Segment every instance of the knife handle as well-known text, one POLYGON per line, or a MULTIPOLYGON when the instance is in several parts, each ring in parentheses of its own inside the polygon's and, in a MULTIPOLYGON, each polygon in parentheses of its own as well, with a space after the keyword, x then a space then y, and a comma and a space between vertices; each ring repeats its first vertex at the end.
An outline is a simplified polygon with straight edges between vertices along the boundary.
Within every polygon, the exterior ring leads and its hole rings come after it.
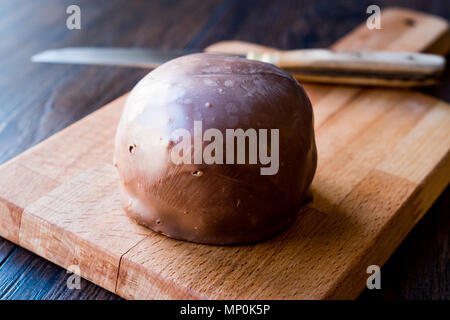
POLYGON ((286 69, 303 69, 342 70, 364 72, 391 73, 411 73, 424 75, 435 74, 443 71, 445 67, 445 59, 441 56, 432 54, 382 51, 365 52, 337 51, 325 49, 304 49, 298 50, 281 51, 272 53, 264 53, 252 52, 248 54, 248 58, 252 58, 263 61, 275 64, 281 68, 286 69))
POLYGON ((407 87, 432 85, 436 83, 436 78, 445 68, 445 60, 442 56, 430 54, 398 52, 386 52, 382 51, 366 52, 337 51, 324 49, 303 49, 299 50, 264 52, 252 51, 247 54, 247 58, 258 60, 274 64, 292 73, 298 80, 333 83, 399 86, 407 87))

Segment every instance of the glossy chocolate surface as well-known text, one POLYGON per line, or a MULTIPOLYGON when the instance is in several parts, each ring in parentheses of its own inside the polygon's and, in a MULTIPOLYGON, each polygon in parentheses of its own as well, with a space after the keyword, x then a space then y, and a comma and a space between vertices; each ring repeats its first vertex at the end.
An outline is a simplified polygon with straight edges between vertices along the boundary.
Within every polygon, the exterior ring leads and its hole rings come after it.
MULTIPOLYGON (((152 71, 138 83, 129 96, 117 131, 114 160, 120 176, 122 205, 130 217, 155 231, 177 239, 213 244, 228 244, 258 241, 279 232, 291 223, 305 198, 316 168, 317 158, 314 136, 312 107, 306 93, 289 74, 272 65, 233 56, 203 53, 190 55, 175 59, 152 71), (188 129, 193 135, 194 121, 202 121, 203 132, 209 128, 216 128, 225 134, 225 129, 279 129, 279 171, 273 175, 260 175, 260 168, 268 166, 261 164, 174 164, 170 156, 171 150, 178 142, 170 137, 176 128, 188 129)), ((203 142, 204 149, 209 142, 203 142)))

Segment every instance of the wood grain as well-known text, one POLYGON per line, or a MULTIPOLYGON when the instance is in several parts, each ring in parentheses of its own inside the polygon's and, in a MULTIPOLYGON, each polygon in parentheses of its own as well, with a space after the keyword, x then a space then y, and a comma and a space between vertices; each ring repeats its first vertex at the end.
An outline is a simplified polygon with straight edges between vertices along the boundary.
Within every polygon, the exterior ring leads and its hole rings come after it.
MULTIPOLYGON (((217 39, 230 37, 230 35, 237 34, 243 39, 258 41, 258 33, 254 33, 255 28, 252 28, 251 21, 258 21, 258 23, 263 22, 260 18, 262 16, 261 7, 249 2, 247 3, 234 3, 228 0, 228 4, 224 6, 230 10, 226 12, 224 18, 220 18, 220 23, 222 27, 214 29, 214 32, 208 31, 203 33, 201 37, 196 37, 196 39, 200 39, 201 41, 196 40, 195 45, 197 46, 201 46, 208 42, 217 41, 217 39), (227 29, 227 25, 231 26, 235 25, 233 21, 229 19, 230 14, 233 15, 233 12, 241 12, 236 10, 243 7, 251 8, 240 15, 241 21, 243 18, 246 22, 240 27, 238 32, 232 27, 227 29), (255 18, 259 15, 258 19, 255 18), (253 32, 253 35, 250 34, 253 32)), ((295 48, 295 42, 293 36, 299 37, 303 34, 309 36, 303 36, 304 39, 302 43, 307 45, 310 44, 320 45, 320 41, 327 41, 326 38, 321 37, 314 29, 308 32, 308 28, 305 29, 304 26, 300 28, 299 24, 292 23, 292 25, 289 29, 285 28, 284 34, 278 33, 282 37, 278 38, 274 38, 273 35, 277 33, 276 31, 277 27, 272 24, 271 23, 271 27, 275 28, 273 32, 265 33, 265 36, 269 36, 264 38, 262 37, 259 38, 261 43, 269 44, 286 47, 295 48), (308 35, 312 35, 312 39, 310 36, 308 35)), ((59 115, 58 117, 61 119, 72 119, 69 117, 80 117, 80 111, 67 113, 69 107, 72 107, 73 103, 79 103, 79 101, 82 101, 82 105, 87 104, 89 105, 89 101, 93 101, 93 95, 88 95, 81 99, 74 95, 69 94, 65 94, 66 97, 70 97, 70 99, 65 99, 62 97, 57 99, 57 109, 51 109, 57 112, 50 111, 49 115, 53 116, 44 122, 45 126, 49 130, 40 130, 37 136, 33 130, 23 131, 27 133, 25 134, 30 134, 38 139, 43 139, 41 138, 49 134, 50 130, 58 130, 58 127, 64 126, 64 122, 60 122, 55 128, 54 124, 52 129, 52 123, 59 123, 57 122, 58 118, 53 115, 59 115), (64 109, 60 107, 64 100, 65 101, 71 101, 71 103, 66 103, 64 109)), ((314 96, 314 100, 319 102, 325 105, 327 104, 325 100, 321 100, 321 97, 328 99, 328 101, 333 102, 334 100, 332 96, 328 95, 328 90, 335 90, 331 88, 327 88, 327 90, 323 90, 315 88, 308 88, 308 93, 312 96, 314 96)), ((314 25, 314 15, 319 16, 321 21, 323 18, 323 14, 327 12, 322 10, 319 4, 318 6, 311 6, 306 9, 309 13, 308 17, 308 21, 311 21, 311 25, 314 25)), ((351 26, 351 22, 346 24, 345 22, 335 26, 334 25, 332 30, 328 29, 329 36, 332 40, 334 34, 338 34, 347 28, 347 31, 351 26)), ((264 8, 264 13, 271 12, 271 17, 276 16, 280 17, 283 5, 278 5, 278 10, 275 5, 270 5, 270 8, 264 8)), ((83 74, 85 78, 94 78, 100 73, 105 75, 105 71, 104 73, 103 70, 97 68, 93 68, 91 72, 83 74)), ((9 157, 11 157, 11 152, 18 152, 16 150, 21 150, 20 145, 16 143, 23 140, 14 140, 14 144, 9 148, 3 148, 2 151, 8 150, 9 157)), ((117 80, 104 85, 111 89, 108 91, 107 95, 111 96, 111 92, 117 92, 117 90, 121 90, 117 84, 118 84, 117 80)), ((105 76, 115 79, 122 78, 120 83, 124 83, 123 78, 124 72, 120 77, 117 70, 113 70, 105 76)), ((289 21, 289 15, 285 9, 285 13, 283 13, 283 21, 289 21)), ((5 296, 20 297, 20 292, 25 293, 19 290, 16 294, 10 294, 10 292, 5 296)), ((337 92, 341 90, 337 88, 334 96, 345 100, 346 97, 341 97, 337 92)), ((432 4, 431 4, 425 8, 433 11, 436 6, 432 4)), ((77 110, 85 110, 82 112, 89 112, 88 108, 80 106, 77 110)), ((17 251, 15 255, 21 254, 28 254, 25 249, 21 251, 17 251)), ((65 297, 80 297, 83 295, 76 295, 66 294, 65 297)), ((58 297, 58 293, 54 293, 56 294, 45 296, 46 297, 58 297)), ((329 114, 333 113, 332 107, 326 110, 329 114)), ((329 116, 324 112, 321 118, 325 119, 329 116)), ((50 74, 54 75, 57 70, 55 67, 50 74)), ((25 140, 21 144, 25 145, 30 143, 25 140)), ((293 23, 296 18, 295 14, 292 14, 293 23)), ((336 5, 333 4, 330 12, 334 10, 336 5)), ((356 8, 349 12, 351 16, 351 12, 355 13, 356 8)), ((100 94, 102 90, 98 91, 97 89, 96 95, 100 94)), ((410 281, 414 281, 414 277, 409 277, 410 281)), ((351 91, 348 87, 348 94, 351 95, 351 91)), ((218 21, 216 16, 212 21, 218 21)), ((3 274, 5 274, 5 268, 2 269, 3 274)), ((57 286, 58 282, 51 282, 57 286)), ((130 71, 128 74, 132 75, 134 73, 130 71)), ((31 284, 31 282, 23 282, 26 284, 31 284)), ((410 290, 414 290, 414 288, 410 286, 410 290)), ((290 13, 292 13, 296 10, 291 10, 290 13)), ((135 74, 140 72, 139 71, 135 71, 135 74)), ((278 29, 279 31, 284 30, 279 28, 278 29)), ((2 131, 5 132, 10 132, 9 128, 8 131, 2 131)), ((11 260, 8 260, 8 266, 9 264, 11 260)), ((2 138, 8 137, 3 135, 2 138)), ((28 272, 27 270, 24 269, 24 272, 28 272)), ((325 24, 325 28, 327 28, 327 24, 325 24)), ((69 84, 66 88, 70 88, 69 84)), ((321 109, 325 111, 325 107, 321 109)), ((40 140, 32 140, 36 142, 40 140)), ((303 7, 301 12, 304 12, 303 7)), ((88 90, 88 87, 83 88, 88 90)), ((429 264, 431 269, 432 264, 429 264)), ((35 276, 39 273, 34 273, 35 276)), ((95 295, 90 296, 95 298, 95 295)), ((41 296, 34 296, 36 297, 43 297, 41 296)), ((352 21, 351 19, 346 21, 352 21)), ((66 91, 70 93, 70 90, 66 91)), ((106 99, 104 97, 100 99, 106 99)), ((23 294, 21 297, 25 297, 23 294)), ((32 296, 34 295, 26 295, 28 296, 32 296)), ((327 5, 327 10, 329 9, 327 5)), ((432 92, 434 90, 429 90, 432 92)), ((3 160, 5 157, 3 155, 3 160)), ((42 46, 45 47, 45 44, 42 46)), ((45 92, 42 93, 45 95, 45 92)), ((26 102, 23 104, 26 105, 26 102)), ((62 286, 64 287, 64 283, 62 286)))
POLYGON ((450 291, 450 252, 449 248, 450 222, 448 215, 450 188, 445 191, 407 237, 382 269, 382 290, 365 290, 360 298, 365 300, 390 299, 414 300, 435 299, 446 300, 450 291), (410 250, 414 250, 418 253, 413 257, 409 255, 410 250), (427 231, 431 228, 435 232, 431 234, 427 231), (428 263, 435 260, 435 263, 428 263))
POLYGON ((44 257, 51 253, 53 262, 59 265, 65 266, 78 265, 84 278, 94 281, 99 285, 114 292, 117 278, 120 259, 129 249, 144 238, 148 232, 144 228, 130 222, 121 208, 116 174, 112 165, 102 165, 92 170, 85 171, 56 188, 28 206, 21 222, 19 244, 44 257), (40 211, 46 207, 45 214, 40 211))

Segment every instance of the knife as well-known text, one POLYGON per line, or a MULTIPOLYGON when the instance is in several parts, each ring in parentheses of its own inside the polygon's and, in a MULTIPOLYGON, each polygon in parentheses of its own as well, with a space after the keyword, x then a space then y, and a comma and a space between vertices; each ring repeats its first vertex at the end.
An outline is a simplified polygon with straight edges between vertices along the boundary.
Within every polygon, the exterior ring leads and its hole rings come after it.
MULTIPOLYGON (((266 52, 251 51, 241 55, 247 58, 271 63, 290 72, 298 81, 340 84, 376 86, 406 87, 434 85, 445 68, 445 60, 442 56, 431 54, 418 53, 373 51, 369 52, 339 51, 324 49, 301 49, 293 50, 266 52)), ((194 50, 168 50, 136 48, 88 47, 69 47, 57 49, 47 50, 32 56, 31 60, 35 62, 81 64, 106 65, 147 68, 153 69, 165 62, 184 55, 199 52, 194 50)))

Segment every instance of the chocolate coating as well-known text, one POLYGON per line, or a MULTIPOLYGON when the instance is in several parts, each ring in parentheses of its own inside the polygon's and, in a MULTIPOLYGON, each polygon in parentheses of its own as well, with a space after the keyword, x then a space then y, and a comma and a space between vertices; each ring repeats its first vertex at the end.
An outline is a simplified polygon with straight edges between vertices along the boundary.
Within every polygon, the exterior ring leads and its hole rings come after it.
MULTIPOLYGON (((177 239, 213 244, 231 244, 257 241, 278 233, 293 221, 306 195, 316 169, 317 157, 313 125, 313 114, 311 104, 303 89, 289 74, 273 65, 232 56, 201 53, 181 57, 168 62, 152 71, 137 84, 128 97, 116 134, 114 161, 121 179, 121 202, 127 214, 139 223, 155 231, 177 239), (174 164, 170 157, 171 150, 177 142, 170 138, 176 128, 185 128, 193 134, 194 121, 202 121, 203 133, 209 128, 215 128, 221 131, 225 137, 225 129, 279 129, 279 169, 275 175, 260 175, 260 168, 268 165, 256 164, 186 164, 174 164)), ((203 149, 210 143, 204 141, 203 149)))

